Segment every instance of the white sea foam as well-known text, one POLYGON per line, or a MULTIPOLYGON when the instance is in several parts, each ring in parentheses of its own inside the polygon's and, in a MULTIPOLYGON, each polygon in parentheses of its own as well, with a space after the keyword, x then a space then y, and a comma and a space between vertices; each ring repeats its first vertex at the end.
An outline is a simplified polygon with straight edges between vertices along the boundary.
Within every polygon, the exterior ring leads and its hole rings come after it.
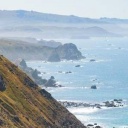
POLYGON ((110 59, 98 59, 100 60, 96 60, 96 62, 108 62, 112 60, 110 59))
POLYGON ((51 93, 63 90, 70 90, 83 89, 89 89, 89 87, 46 87, 48 88, 42 87, 45 89, 49 92, 51 93))
POLYGON ((128 125, 123 125, 125 126, 120 126, 116 128, 128 128, 128 125))
POLYGON ((76 108, 72 107, 74 108, 68 108, 69 111, 75 115, 82 115, 96 112, 100 109, 97 108, 89 107, 83 107, 85 108, 80 107, 76 108))

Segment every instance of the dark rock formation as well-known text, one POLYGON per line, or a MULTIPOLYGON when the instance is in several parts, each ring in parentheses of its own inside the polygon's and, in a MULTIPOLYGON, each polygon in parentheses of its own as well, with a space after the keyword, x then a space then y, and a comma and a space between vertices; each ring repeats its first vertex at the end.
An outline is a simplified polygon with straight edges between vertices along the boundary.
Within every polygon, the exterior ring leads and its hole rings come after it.
POLYGON ((5 84, 5 83, 2 76, 0 74, 0 91, 4 91, 6 89, 5 84))
POLYGON ((20 61, 20 66, 24 68, 27 68, 27 65, 24 59, 22 59, 21 63, 20 61))
POLYGON ((100 126, 95 126, 95 128, 103 128, 100 126))
POLYGON ((80 67, 80 65, 76 65, 75 67, 80 67))
POLYGON ((23 79, 24 86, 25 85, 26 85, 30 87, 37 88, 37 84, 33 82, 30 78, 27 77, 23 79))
POLYGON ((83 58, 84 58, 81 53, 77 48, 75 44, 69 43, 62 45, 56 48, 60 58, 62 59, 71 60, 79 60, 83 58))
POLYGON ((49 99, 51 99, 52 98, 51 94, 46 91, 45 89, 42 89, 38 92, 42 93, 40 94, 49 99))
POLYGON ((96 60, 95 59, 91 59, 90 62, 95 62, 96 60))
POLYGON ((97 89, 96 85, 92 85, 91 88, 92 89, 97 89))
POLYGON ((53 51, 50 56, 49 55, 48 61, 55 62, 57 62, 61 60, 79 60, 84 58, 81 53, 77 48, 75 44, 70 43, 66 43, 68 44, 61 45, 56 48, 55 47, 55 51, 54 49, 53 51))
POLYGON ((47 80, 47 82, 43 85, 46 87, 57 87, 56 84, 56 83, 55 79, 52 75, 51 78, 47 80))
POLYGON ((95 125, 91 124, 88 124, 87 127, 93 127, 95 125))
POLYGON ((16 120, 16 122, 20 122, 20 120, 18 116, 14 116, 13 119, 14 123, 16 120))
POLYGON ((68 72, 65 72, 65 74, 69 74, 73 72, 70 71, 66 71, 68 72))
POLYGON ((59 101, 61 105, 62 105, 67 108, 72 107, 91 107, 95 108, 93 107, 97 108, 102 109, 102 107, 122 107, 123 105, 123 101, 119 102, 119 101, 120 100, 116 101, 112 100, 114 101, 110 101, 102 102, 105 104, 93 104, 81 102, 75 102, 63 101, 59 101))
POLYGON ((89 124, 88 123, 87 128, 103 128, 100 126, 96 124, 98 123, 93 123, 95 124, 89 124))
MULTIPOLYGON (((47 80, 48 79, 44 79, 38 75, 42 73, 40 72, 36 69, 35 70, 27 66, 26 62, 24 61, 26 60, 22 60, 20 63, 20 66, 22 70, 26 73, 33 79, 36 84, 40 85, 44 85, 46 87, 62 87, 62 85, 58 85, 57 86, 56 81, 54 77, 55 76, 51 76, 51 78, 47 80), (24 65, 26 66, 23 66, 24 65)), ((28 84, 32 86, 34 85, 28 84)), ((67 72, 70 73, 72 72, 67 72)), ((27 82, 26 80, 25 82, 27 82)))
POLYGON ((32 77, 36 79, 38 78, 39 70, 38 72, 36 68, 32 73, 32 77))
POLYGON ((105 104, 106 107, 116 107, 115 103, 112 101, 113 102, 106 101, 105 104))

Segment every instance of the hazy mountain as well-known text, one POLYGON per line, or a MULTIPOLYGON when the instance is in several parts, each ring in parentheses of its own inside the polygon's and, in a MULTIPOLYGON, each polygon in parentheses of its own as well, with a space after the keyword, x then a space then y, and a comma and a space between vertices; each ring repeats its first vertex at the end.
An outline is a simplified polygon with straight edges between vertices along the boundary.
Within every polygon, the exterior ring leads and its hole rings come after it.
POLYGON ((72 15, 68 16, 64 15, 50 14, 46 13, 42 13, 33 11, 17 10, 11 11, 4 10, 2 11, 1 9, 0 14, 1 20, 5 20, 9 19, 11 21, 20 20, 18 21, 23 21, 25 20, 29 22, 32 21, 50 22, 61 23, 128 23, 128 19, 124 19, 110 18, 103 18, 97 19, 85 18, 72 15))
MULTIPOLYGON (((73 15, 70 16, 60 15, 53 14, 41 13, 33 11, 28 11, 20 10, 12 11, 2 10, 4 11, 0 11, 0 14, 1 20, 7 20, 14 21, 16 20, 21 22, 24 21, 31 22, 29 21, 34 22, 32 21, 41 22, 39 21, 43 22, 64 23, 91 23, 100 22, 100 20, 87 18, 78 17, 73 15)), ((104 20, 103 22, 105 22, 104 20)))
POLYGON ((76 38, 80 39, 84 38, 95 37, 114 36, 128 36, 128 19, 105 18, 95 19, 79 17, 71 15, 71 16, 60 15, 52 14, 42 13, 31 11, 17 10, 13 11, 9 11, 3 10, 4 11, 0 11, 0 36, 3 37, 32 37, 41 39, 45 38, 49 38, 53 39, 58 38, 72 38, 76 39, 76 38))

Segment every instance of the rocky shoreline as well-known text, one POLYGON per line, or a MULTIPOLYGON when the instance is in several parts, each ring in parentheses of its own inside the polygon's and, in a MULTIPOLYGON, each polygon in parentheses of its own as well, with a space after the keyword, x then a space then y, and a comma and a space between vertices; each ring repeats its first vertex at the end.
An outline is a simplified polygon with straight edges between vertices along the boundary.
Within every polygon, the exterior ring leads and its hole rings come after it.
POLYGON ((67 108, 76 107, 91 107, 101 109, 105 107, 107 108, 118 107, 123 107, 124 105, 124 103, 122 99, 114 99, 110 101, 106 101, 102 103, 98 104, 99 103, 94 104, 81 102, 75 102, 63 101, 59 101, 60 104, 67 108))
MULTIPOLYGON (((73 108, 89 108, 96 109, 94 108, 101 110, 99 109, 110 108, 116 108, 125 106, 125 104, 123 100, 121 99, 113 99, 113 100, 102 102, 104 103, 96 103, 94 104, 82 102, 78 102, 64 101, 59 101, 60 104, 68 109, 73 108)), ((90 123, 85 125, 87 126, 85 127, 90 128, 104 128, 96 123, 90 123)))
POLYGON ((54 77, 55 76, 52 76, 48 79, 44 79, 40 76, 38 75, 42 73, 36 69, 33 69, 27 66, 26 62, 23 58, 18 65, 20 69, 21 68, 27 75, 28 73, 28 76, 32 79, 33 79, 36 84, 41 85, 45 87, 62 87, 62 85, 58 84, 57 83, 54 77))

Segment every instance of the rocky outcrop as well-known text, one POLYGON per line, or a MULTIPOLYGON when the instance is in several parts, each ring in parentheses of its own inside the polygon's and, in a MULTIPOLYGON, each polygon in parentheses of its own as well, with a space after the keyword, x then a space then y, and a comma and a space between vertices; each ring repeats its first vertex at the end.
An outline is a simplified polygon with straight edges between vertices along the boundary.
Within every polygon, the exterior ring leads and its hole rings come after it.
POLYGON ((51 94, 46 91, 45 89, 42 89, 39 91, 41 94, 42 95, 48 99, 52 99, 52 98, 51 94))
POLYGON ((124 101, 121 99, 118 100, 117 98, 115 101, 115 99, 111 101, 108 101, 101 103, 103 104, 99 104, 95 103, 97 104, 92 103, 94 104, 89 103, 79 102, 75 102, 63 101, 59 101, 60 104, 67 108, 74 107, 91 107, 95 108, 93 107, 100 109, 102 109, 104 107, 123 107, 124 105, 124 101))
POLYGON ((108 107, 120 107, 125 106, 123 104, 123 100, 121 99, 115 99, 112 101, 108 101, 104 102, 105 106, 108 107))
POLYGON ((56 84, 56 83, 55 79, 52 75, 51 78, 47 80, 47 82, 43 85, 46 87, 57 87, 56 84))
POLYGON ((75 67, 80 67, 80 65, 76 65, 75 67))
POLYGON ((61 87, 61 85, 57 85, 56 82, 55 78, 52 76, 51 77, 51 78, 47 80, 48 79, 44 79, 38 75, 42 73, 36 69, 31 69, 33 68, 28 67, 24 59, 22 59, 22 60, 19 64, 20 68, 32 78, 36 84, 45 86, 46 87, 61 87))
POLYGON ((92 89, 97 89, 97 86, 96 85, 92 85, 91 88, 92 89))
POLYGON ((88 123, 87 128, 103 128, 100 126, 96 124, 98 123, 93 123, 95 124, 89 124, 88 123))
POLYGON ((37 69, 33 69, 27 66, 26 62, 23 58, 19 64, 19 67, 26 73, 34 80, 36 84, 41 85, 42 85, 48 81, 46 79, 42 79, 39 75, 40 73, 37 69))
POLYGON ((5 83, 2 76, 0 74, 0 91, 4 91, 6 89, 5 84, 5 83))
POLYGON ((24 59, 22 59, 21 63, 20 61, 20 66, 25 69, 26 67, 27 69, 27 65, 24 59))
POLYGON ((90 62, 95 62, 97 60, 93 59, 90 59, 90 62))
POLYGON ((75 44, 69 43, 66 44, 58 46, 54 51, 53 49, 53 51, 50 56, 49 55, 48 61, 55 62, 57 62, 61 60, 79 60, 84 58, 81 53, 77 48, 75 44))
POLYGON ((57 47, 57 51, 61 59, 72 60, 79 60, 83 58, 84 58, 81 53, 77 48, 75 44, 71 43, 67 43, 69 44, 60 45, 62 46, 57 47))

